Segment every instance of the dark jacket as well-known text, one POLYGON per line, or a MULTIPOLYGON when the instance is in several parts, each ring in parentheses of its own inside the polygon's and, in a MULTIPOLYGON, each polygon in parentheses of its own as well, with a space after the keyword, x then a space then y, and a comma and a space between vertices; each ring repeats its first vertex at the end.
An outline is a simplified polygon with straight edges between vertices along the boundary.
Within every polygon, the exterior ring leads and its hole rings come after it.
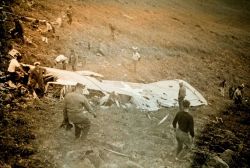
POLYGON ((192 115, 191 116, 188 112, 180 111, 182 112, 178 112, 175 117, 172 124, 175 129, 176 127, 177 122, 178 124, 179 129, 183 131, 183 132, 190 133, 191 136, 194 137, 194 123, 192 115))

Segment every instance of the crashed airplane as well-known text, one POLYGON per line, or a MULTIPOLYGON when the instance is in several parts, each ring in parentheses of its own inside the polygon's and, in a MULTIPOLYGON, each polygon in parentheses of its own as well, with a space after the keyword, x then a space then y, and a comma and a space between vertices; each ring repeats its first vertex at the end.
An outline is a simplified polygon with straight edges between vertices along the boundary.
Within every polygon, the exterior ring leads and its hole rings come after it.
POLYGON ((76 71, 76 72, 44 67, 47 71, 50 74, 56 78, 56 81, 52 82, 48 82, 48 85, 55 84, 65 86, 75 86, 77 82, 85 85, 89 92, 94 91, 101 91, 104 95, 100 100, 100 106, 108 99, 109 95, 115 95, 116 99, 115 102, 117 106, 126 107, 127 102, 122 101, 119 97, 129 97, 129 102, 135 105, 139 109, 143 111, 156 111, 163 107, 171 107, 178 106, 178 97, 179 83, 182 82, 186 88, 186 99, 190 101, 192 107, 193 106, 208 105, 205 99, 196 89, 186 82, 182 80, 168 80, 145 84, 139 83, 134 83, 121 81, 99 80, 97 79, 104 77, 101 75, 93 72, 87 71, 76 71))

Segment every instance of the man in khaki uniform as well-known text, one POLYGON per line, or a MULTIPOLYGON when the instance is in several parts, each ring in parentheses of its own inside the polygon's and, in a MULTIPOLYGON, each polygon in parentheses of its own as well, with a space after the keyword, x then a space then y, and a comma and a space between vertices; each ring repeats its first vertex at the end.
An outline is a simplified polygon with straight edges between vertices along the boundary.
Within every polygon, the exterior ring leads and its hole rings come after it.
POLYGON ((62 126, 66 125, 70 130, 70 123, 73 123, 75 127, 75 138, 78 139, 81 135, 82 131, 83 133, 83 137, 86 138, 90 128, 90 121, 87 117, 86 115, 88 112, 92 114, 95 118, 96 116, 92 111, 92 109, 87 99, 82 93, 83 89, 84 89, 84 85, 77 83, 75 91, 73 92, 68 93, 65 97, 64 102, 64 120, 61 126, 62 126))

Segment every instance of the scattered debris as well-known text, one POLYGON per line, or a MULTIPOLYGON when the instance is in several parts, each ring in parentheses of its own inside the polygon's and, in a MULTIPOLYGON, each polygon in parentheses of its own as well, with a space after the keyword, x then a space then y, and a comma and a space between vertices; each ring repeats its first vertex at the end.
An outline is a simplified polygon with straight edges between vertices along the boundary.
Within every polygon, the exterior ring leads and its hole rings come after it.
POLYGON ((89 71, 76 71, 76 73, 80 74, 80 75, 94 77, 98 78, 102 78, 105 77, 101 74, 89 71))
POLYGON ((149 120, 152 120, 151 116, 148 114, 146 114, 149 120))
POLYGON ((48 45, 48 38, 44 36, 41 37, 41 38, 43 42, 47 43, 48 45))
POLYGON ((56 25, 58 27, 56 28, 61 28, 62 26, 62 19, 63 18, 59 17, 55 20, 57 21, 52 22, 52 25, 56 25))
POLYGON ((20 52, 15 49, 13 49, 9 51, 8 54, 13 57, 18 54, 20 54, 20 52))
POLYGON ((112 104, 116 104, 118 108, 119 106, 120 108, 119 98, 118 94, 114 92, 113 92, 109 94, 105 93, 105 97, 104 95, 100 100, 100 105, 111 106, 112 104))
POLYGON ((104 148, 104 150, 105 150, 118 155, 121 156, 130 158, 130 156, 116 151, 104 148))
POLYGON ((221 117, 216 117, 216 122, 218 123, 222 123, 223 125, 223 121, 221 117))
POLYGON ((169 114, 168 114, 158 123, 158 127, 160 125, 168 118, 169 114))
POLYGON ((123 16, 131 20, 135 19, 134 18, 126 14, 122 14, 123 16))

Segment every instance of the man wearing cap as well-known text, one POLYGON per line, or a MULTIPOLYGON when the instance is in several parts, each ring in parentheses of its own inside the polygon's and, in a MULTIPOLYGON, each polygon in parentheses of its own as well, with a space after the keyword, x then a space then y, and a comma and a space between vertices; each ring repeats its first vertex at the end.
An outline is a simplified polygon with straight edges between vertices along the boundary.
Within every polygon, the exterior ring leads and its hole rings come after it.
POLYGON ((28 84, 31 90, 32 88, 33 92, 33 94, 36 89, 36 85, 38 85, 38 90, 40 95, 42 96, 44 94, 45 86, 43 78, 43 76, 46 72, 46 69, 40 67, 40 62, 35 62, 34 65, 34 69, 31 70, 29 77, 28 84))
MULTIPOLYGON (((10 80, 14 83, 16 83, 20 77, 19 73, 17 73, 18 68, 22 73, 27 74, 23 69, 19 62, 20 62, 22 58, 21 54, 18 51, 12 56, 15 57, 11 59, 8 67, 8 71, 7 69, 9 76, 10 74, 10 80)), ((9 53, 11 53, 10 51, 9 53)))
POLYGON ((181 83, 180 81, 179 86, 178 101, 179 106, 179 110, 182 111, 183 109, 183 100, 185 99, 186 93, 186 89, 182 81, 181 83))
POLYGON ((65 125, 70 128, 71 128, 70 123, 73 123, 75 127, 75 137, 76 139, 80 138, 82 131, 83 133, 83 138, 86 138, 90 128, 90 121, 87 117, 87 113, 91 113, 95 118, 96 116, 92 110, 92 109, 87 99, 82 93, 84 87, 85 86, 77 82, 75 91, 67 94, 64 99, 64 108, 63 113, 64 119, 62 124, 61 127, 65 125))
POLYGON ((176 160, 181 159, 183 154, 182 148, 183 150, 183 144, 186 145, 187 148, 190 149, 193 141, 194 135, 194 123, 192 115, 189 113, 189 109, 190 103, 188 100, 184 100, 183 103, 183 111, 179 111, 176 115, 174 119, 172 124, 175 130, 176 134, 176 139, 178 144, 177 149, 176 156, 176 160), (178 129, 176 126, 177 122, 178 124, 178 129), (190 134, 192 138, 191 140, 189 134, 190 134))

